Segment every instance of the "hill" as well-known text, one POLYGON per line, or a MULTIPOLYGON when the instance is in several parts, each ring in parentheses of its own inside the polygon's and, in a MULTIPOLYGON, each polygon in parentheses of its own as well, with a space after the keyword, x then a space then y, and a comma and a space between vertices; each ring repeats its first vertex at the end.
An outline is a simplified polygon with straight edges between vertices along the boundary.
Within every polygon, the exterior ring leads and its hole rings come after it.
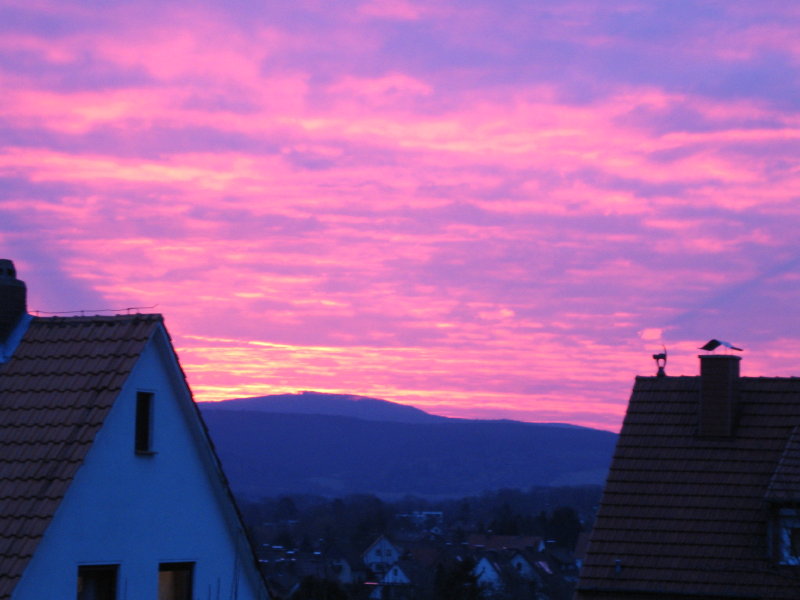
POLYGON ((414 407, 395 403, 380 399, 361 396, 304 391, 296 394, 280 394, 237 399, 214 403, 199 403, 202 409, 207 410, 221 409, 230 410, 244 410, 275 413, 308 414, 345 416, 374 421, 380 421, 414 423, 428 423, 442 421, 447 418, 433 415, 414 407))
POLYGON ((462 496, 505 488, 528 488, 536 486, 603 484, 617 437, 612 433, 584 428, 506 421, 484 421, 436 417, 430 422, 381 421, 342 415, 293 414, 223 407, 227 403, 200 406, 234 493, 251 498, 291 493, 311 493, 329 495, 368 493, 383 495, 462 496))

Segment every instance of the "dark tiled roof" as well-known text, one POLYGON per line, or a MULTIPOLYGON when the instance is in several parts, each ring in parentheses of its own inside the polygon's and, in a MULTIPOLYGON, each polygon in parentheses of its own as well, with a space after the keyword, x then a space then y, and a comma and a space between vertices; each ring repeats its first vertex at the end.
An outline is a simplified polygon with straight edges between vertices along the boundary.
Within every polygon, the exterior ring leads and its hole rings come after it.
POLYGON ((795 502, 800 503, 800 426, 796 426, 793 430, 769 485, 766 495, 766 499, 772 502, 795 502))
POLYGON ((163 321, 160 314, 103 317, 34 318, 10 361, 0 366, 0 599, 8 599, 111 407, 155 327, 163 321))
POLYGON ((768 557, 769 500, 796 499, 800 490, 800 378, 741 378, 738 427, 731 438, 713 438, 697 436, 700 377, 637 378, 615 454, 578 587, 577 598, 686 598, 690 597, 759 598, 800 598, 800 567, 780 567, 768 557))

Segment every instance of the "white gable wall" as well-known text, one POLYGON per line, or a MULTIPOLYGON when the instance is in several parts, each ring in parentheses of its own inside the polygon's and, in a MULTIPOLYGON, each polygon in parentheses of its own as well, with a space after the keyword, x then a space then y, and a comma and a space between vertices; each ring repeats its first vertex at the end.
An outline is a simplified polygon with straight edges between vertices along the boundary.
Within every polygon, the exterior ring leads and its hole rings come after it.
POLYGON ((398 565, 393 565, 381 580, 381 584, 386 584, 407 585, 412 582, 398 565))
POLYGON ((363 556, 363 562, 371 569, 382 573, 386 571, 390 566, 398 561, 400 557, 400 552, 396 546, 383 536, 380 536, 365 552, 363 556))
POLYGON ((102 427, 13 594, 12 600, 76 599, 78 565, 118 563, 119 600, 156 600, 158 568, 160 562, 195 562, 194 599, 259 600, 268 596, 256 576, 251 552, 242 533, 236 530, 238 523, 223 486, 217 480, 215 470, 183 381, 162 328, 151 339, 102 427), (137 391, 153 392, 153 455, 141 456, 134 453, 134 417, 137 391))
POLYGON ((484 588, 489 588, 497 590, 502 587, 502 583, 500 574, 490 561, 484 556, 473 569, 473 574, 476 576, 478 585, 484 588))

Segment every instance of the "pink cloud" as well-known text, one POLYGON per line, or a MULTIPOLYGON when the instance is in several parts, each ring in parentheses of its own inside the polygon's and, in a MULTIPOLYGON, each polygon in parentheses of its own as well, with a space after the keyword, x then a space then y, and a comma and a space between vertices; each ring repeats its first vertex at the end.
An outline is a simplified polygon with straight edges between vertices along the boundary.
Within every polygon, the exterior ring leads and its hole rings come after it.
POLYGON ((792 88, 741 89, 748 75, 795 82, 796 49, 786 36, 798 14, 781 10, 755 28, 742 2, 716 7, 724 19, 719 27, 686 6, 676 18, 648 2, 604 3, 573 1, 519 6, 511 17, 504 3, 363 3, 356 16, 320 2, 252 8, 218 5, 92 7, 65 3, 16 5, 28 18, 15 31, 0 31, 0 176, 2 180, 0 251, 28 268, 33 309, 72 311, 99 300, 106 308, 157 305, 167 321, 199 400, 307 389, 374 395, 455 416, 492 416, 578 422, 614 430, 619 424, 634 373, 654 374, 651 354, 668 345, 670 374, 695 374, 698 343, 735 324, 732 338, 748 347, 746 372, 789 372, 794 350, 792 258, 796 252, 798 128, 792 88), (58 287, 43 285, 44 271, 61 273, 58 287), (783 59, 760 64, 763 52, 779 53, 783 59), (687 27, 660 25, 682 17, 687 27))
POLYGON ((418 20, 420 16, 426 12, 425 5, 422 5, 407 1, 383 0, 369 0, 358 7, 358 12, 363 15, 375 17, 404 20, 418 20))

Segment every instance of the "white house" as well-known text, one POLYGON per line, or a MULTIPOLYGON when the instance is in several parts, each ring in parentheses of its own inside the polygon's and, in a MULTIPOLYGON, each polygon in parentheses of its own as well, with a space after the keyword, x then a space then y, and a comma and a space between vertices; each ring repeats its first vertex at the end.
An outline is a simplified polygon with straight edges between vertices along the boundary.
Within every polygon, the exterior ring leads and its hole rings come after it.
POLYGON ((367 549, 363 554, 363 561, 366 566, 376 574, 382 576, 390 569, 390 567, 399 561, 401 554, 401 550, 385 537, 381 534, 367 549))
POLYGON ((472 573, 476 577, 478 585, 487 594, 496 593, 503 589, 504 585, 502 573, 500 567, 484 555, 477 563, 473 569, 472 573))
POLYGON ((533 563, 520 551, 515 551, 508 562, 514 570, 524 579, 529 581, 534 580, 537 576, 533 563))
POLYGON ((11 261, 0 260, 0 455, 0 599, 155 600, 225 599, 266 600, 269 596, 231 494, 160 315, 32 318, 26 314, 24 284, 18 280, 11 261))
POLYGON ((412 581, 398 564, 393 564, 379 581, 379 585, 374 588, 368 598, 376 600, 393 595, 385 593, 385 588, 392 588, 410 586, 412 581))

